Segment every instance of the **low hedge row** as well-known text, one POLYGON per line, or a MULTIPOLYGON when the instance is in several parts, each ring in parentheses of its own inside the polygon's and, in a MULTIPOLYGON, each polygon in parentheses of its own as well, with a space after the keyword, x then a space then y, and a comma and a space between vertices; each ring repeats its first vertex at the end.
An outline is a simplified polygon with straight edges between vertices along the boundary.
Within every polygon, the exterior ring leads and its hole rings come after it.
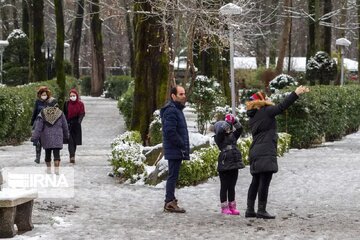
MULTIPOLYGON (((48 86, 52 92, 54 97, 56 97, 58 92, 58 87, 55 80, 49 80, 51 81, 40 82, 14 87, 10 87, 0 86, 0 145, 17 144, 26 139, 30 136, 31 130, 30 123, 35 100, 36 100, 36 93, 39 86, 48 86)), ((73 79, 67 78, 67 89, 69 90, 74 83, 73 79)))
MULTIPOLYGON (((329 141, 338 140, 347 134, 358 131, 360 123, 360 85, 348 85, 343 87, 335 86, 312 86, 309 93, 303 95, 283 114, 278 117, 278 127, 279 131, 288 133, 292 136, 291 147, 302 148, 306 148, 323 141, 329 141)), ((284 97, 284 93, 277 98, 276 102, 284 97)), ((284 91, 290 91, 288 89, 284 91)))
MULTIPOLYGON (((112 156, 110 160, 115 175, 119 177, 123 180, 127 180, 132 183, 140 181, 147 182, 147 178, 151 173, 145 171, 153 166, 146 165, 146 157, 143 153, 143 149, 139 132, 133 131, 131 132, 126 132, 114 140, 112 144, 112 156)), ((179 175, 178 186, 184 186, 195 185, 205 181, 209 178, 213 177, 217 175, 217 158, 220 150, 214 145, 209 146, 211 147, 202 148, 193 152, 190 156, 190 161, 183 161, 179 175)), ((242 138, 238 140, 238 146, 242 153, 243 159, 245 164, 249 164, 248 159, 250 146, 252 141, 251 137, 246 138, 242 138)), ((285 133, 279 133, 278 150, 278 155, 281 156, 289 149, 291 136, 285 133)), ((159 182, 164 175, 164 170, 162 169, 159 173, 159 182)), ((158 164, 162 165, 161 160, 158 164)))

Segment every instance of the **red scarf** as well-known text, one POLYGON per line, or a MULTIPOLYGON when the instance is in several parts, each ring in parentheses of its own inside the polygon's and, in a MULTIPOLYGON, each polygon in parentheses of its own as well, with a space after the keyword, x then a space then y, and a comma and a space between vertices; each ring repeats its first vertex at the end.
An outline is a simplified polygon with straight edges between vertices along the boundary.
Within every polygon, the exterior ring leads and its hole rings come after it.
POLYGON ((75 117, 82 116, 80 115, 85 115, 85 111, 84 104, 80 101, 79 96, 76 90, 75 89, 71 89, 70 92, 76 94, 76 99, 75 101, 69 100, 68 103, 67 119, 69 120, 75 117))

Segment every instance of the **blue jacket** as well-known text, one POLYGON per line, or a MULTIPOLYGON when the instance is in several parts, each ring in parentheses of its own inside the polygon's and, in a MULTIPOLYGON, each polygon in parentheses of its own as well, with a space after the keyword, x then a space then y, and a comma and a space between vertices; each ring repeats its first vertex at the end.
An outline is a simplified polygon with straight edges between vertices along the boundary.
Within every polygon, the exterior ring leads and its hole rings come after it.
POLYGON ((173 101, 169 101, 160 111, 160 115, 162 123, 163 143, 163 147, 165 159, 170 160, 190 160, 189 153, 190 149, 189 144, 189 137, 187 127, 187 125, 184 114, 182 111, 184 107, 181 103, 173 101))

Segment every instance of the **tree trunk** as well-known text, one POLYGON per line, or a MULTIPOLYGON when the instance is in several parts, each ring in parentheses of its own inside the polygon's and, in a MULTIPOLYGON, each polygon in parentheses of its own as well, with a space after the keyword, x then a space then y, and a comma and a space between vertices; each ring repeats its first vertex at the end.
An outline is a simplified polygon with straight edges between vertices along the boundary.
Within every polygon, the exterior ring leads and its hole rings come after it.
POLYGON ((84 14, 84 0, 77 0, 76 5, 76 16, 72 34, 71 55, 72 68, 72 72, 73 76, 77 79, 79 79, 80 75, 79 66, 79 59, 81 42, 82 30, 84 14))
POLYGON ((131 21, 130 14, 128 13, 129 7, 129 3, 127 3, 127 0, 123 0, 123 4, 125 8, 126 12, 126 16, 125 14, 126 20, 126 26, 128 41, 129 46, 130 62, 131 73, 131 77, 134 77, 135 69, 135 57, 134 48, 134 29, 133 24, 131 21))
POLYGON ((18 9, 16 4, 16 0, 11 0, 11 3, 13 7, 12 6, 13 23, 13 27, 14 25, 13 29, 19 29, 18 13, 18 9))
POLYGON ((2 34, 1 39, 6 39, 8 35, 9 35, 11 30, 10 28, 9 17, 8 15, 9 11, 9 7, 5 6, 8 4, 8 1, 0 1, 0 11, 2 26, 2 34))
POLYGON ((46 65, 45 54, 41 51, 44 43, 44 16, 43 12, 44 8, 44 4, 43 0, 33 0, 33 11, 32 15, 33 19, 33 37, 34 43, 33 41, 34 55, 33 61, 34 75, 34 82, 46 81, 47 79, 46 65))
MULTIPOLYGON (((266 65, 266 47, 265 36, 261 35, 263 36, 259 36, 256 40, 255 47, 256 59, 256 63, 258 68, 267 66, 266 65)), ((265 7, 265 6, 262 5, 261 1, 257 1, 256 3, 256 7, 259 12, 261 12, 259 11, 265 7)))
MULTIPOLYGON (((273 30, 276 29, 277 29, 277 11, 273 11, 272 14, 273 14, 271 17, 272 21, 270 27, 271 32, 270 37, 270 43, 269 58, 269 62, 270 68, 274 67, 276 66, 276 62, 277 48, 278 50, 277 43, 277 35, 278 37, 277 31, 273 30)), ((279 1, 277 0, 272 0, 271 2, 271 6, 272 6, 277 9, 278 9, 279 1)))
POLYGON ((104 55, 103 51, 102 28, 102 19, 100 19, 100 9, 99 0, 94 0, 90 3, 91 5, 91 31, 93 47, 92 54, 92 69, 91 92, 91 96, 100 96, 103 92, 105 78, 104 55))
MULTIPOLYGON (((284 23, 284 26, 281 38, 279 49, 279 54, 277 63, 276 68, 275 70, 276 74, 281 74, 283 70, 283 64, 286 52, 287 45, 289 38, 289 34, 291 26, 291 17, 290 12, 287 12, 287 16, 284 23)), ((284 9, 290 10, 289 9, 289 8, 291 5, 291 0, 285 0, 284 3, 284 9)))
MULTIPOLYGON (((143 13, 137 13, 134 18, 135 38, 135 78, 134 101, 132 116, 131 129, 140 131, 144 145, 147 141, 147 136, 150 122, 154 111, 162 106, 165 102, 169 72, 169 58, 167 54, 167 50, 163 48, 166 46, 164 28, 161 24, 161 17, 153 15, 147 15, 143 13)), ((134 11, 141 11, 156 12, 156 9, 152 9, 151 5, 151 1, 136 0, 134 4, 134 11)))
POLYGON ((30 22, 29 12, 30 10, 28 6, 28 0, 22 0, 22 29, 25 34, 30 38, 29 33, 29 24, 31 21, 30 22))
MULTIPOLYGON (((324 33, 322 38, 323 40, 323 50, 329 54, 330 57, 331 55, 331 49, 332 35, 332 31, 331 27, 324 26, 323 29, 323 33, 324 33)), ((324 16, 332 11, 332 1, 330 0, 325 0, 324 3, 324 16)), ((326 23, 331 24, 331 18, 328 18, 324 20, 326 23)))
POLYGON ((308 0, 308 4, 309 12, 313 19, 309 19, 309 32, 307 54, 307 59, 308 59, 316 54, 316 50, 317 52, 319 50, 318 46, 319 46, 318 42, 319 38, 319 20, 318 22, 319 16, 319 0, 308 0))
POLYGON ((59 86, 60 92, 59 90, 58 102, 60 107, 63 108, 64 103, 65 99, 65 84, 66 82, 64 68, 64 43, 65 39, 64 26, 63 3, 63 0, 54 0, 55 6, 56 28, 56 48, 55 65, 56 69, 57 85, 59 86))
MULTIPOLYGON (((34 74, 35 76, 34 69, 34 28, 33 23, 34 19, 33 14, 33 8, 32 1, 34 0, 24 0, 24 7, 26 4, 26 8, 28 12, 29 21, 27 25, 28 37, 29 37, 29 73, 28 78, 29 82, 34 82, 34 74)), ((27 23, 23 22, 23 26, 25 26, 26 24, 27 23)), ((25 16, 27 15, 25 14, 24 14, 25 16)))

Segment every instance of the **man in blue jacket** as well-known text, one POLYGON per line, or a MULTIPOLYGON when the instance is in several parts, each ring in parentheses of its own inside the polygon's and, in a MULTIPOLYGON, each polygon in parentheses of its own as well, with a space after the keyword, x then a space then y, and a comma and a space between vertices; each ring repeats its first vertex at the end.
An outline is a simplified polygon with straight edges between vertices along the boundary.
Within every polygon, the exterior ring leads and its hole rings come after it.
POLYGON ((168 212, 185 213, 185 209, 179 207, 177 199, 175 197, 175 189, 182 160, 189 160, 189 137, 185 117, 183 111, 186 101, 186 97, 184 88, 180 86, 172 87, 170 94, 171 100, 161 109, 160 114, 162 123, 163 143, 163 148, 165 159, 168 160, 168 177, 166 185, 166 190, 164 211, 168 212))

